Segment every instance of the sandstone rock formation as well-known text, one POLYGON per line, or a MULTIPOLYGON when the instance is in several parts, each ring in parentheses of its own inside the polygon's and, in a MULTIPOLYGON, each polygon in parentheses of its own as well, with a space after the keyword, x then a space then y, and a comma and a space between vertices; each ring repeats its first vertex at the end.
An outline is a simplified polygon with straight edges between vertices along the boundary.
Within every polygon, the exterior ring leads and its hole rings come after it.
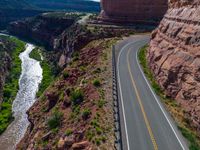
POLYGON ((170 97, 177 100, 182 106, 185 112, 189 113, 189 118, 192 123, 191 125, 200 131, 200 20, 199 22, 200 14, 200 0, 170 0, 170 7, 160 24, 157 30, 153 32, 149 50, 148 51, 148 60, 151 68, 157 80, 161 87, 165 90, 165 94, 170 97))
POLYGON ((12 22, 8 29, 11 34, 19 36, 24 38, 29 39, 36 43, 43 45, 46 49, 53 50, 56 54, 50 56, 50 60, 57 63, 59 67, 63 68, 70 60, 71 55, 74 50, 78 50, 84 47, 88 43, 93 40, 97 39, 114 37, 116 36, 118 37, 122 35, 125 35, 134 30, 124 29, 102 28, 101 30, 95 29, 94 31, 84 25, 77 23, 79 19, 84 14, 74 13, 45 13, 38 16, 24 20, 12 22))
POLYGON ((140 22, 145 23, 156 22, 161 19, 164 15, 167 9, 167 0, 101 0, 101 4, 102 10, 100 17, 101 19, 105 21, 121 23, 126 22, 134 23, 135 22, 140 22))

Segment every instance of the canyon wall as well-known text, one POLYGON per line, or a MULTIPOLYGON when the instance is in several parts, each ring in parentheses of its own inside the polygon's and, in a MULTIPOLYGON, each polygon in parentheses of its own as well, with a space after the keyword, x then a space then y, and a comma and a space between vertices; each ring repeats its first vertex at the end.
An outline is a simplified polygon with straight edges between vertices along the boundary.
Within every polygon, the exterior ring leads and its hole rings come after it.
POLYGON ((164 90, 166 95, 171 98, 177 100, 187 114, 189 121, 193 127, 200 131, 200 20, 199 22, 200 14, 200 0, 171 0, 169 3, 169 8, 158 28, 153 32, 150 47, 147 55, 150 67, 154 74, 159 84, 164 90))
POLYGON ((124 23, 131 22, 129 23, 140 22, 156 22, 161 19, 164 15, 167 9, 167 0, 101 0, 101 4, 102 10, 100 17, 100 19, 104 21, 124 23))
POLYGON ((49 48, 47 49, 53 49, 54 43, 54 39, 64 31, 65 29, 70 27, 75 21, 75 16, 74 18, 70 17, 72 18, 65 17, 65 13, 45 13, 35 17, 26 19, 25 20, 17 21, 10 23, 8 29, 11 34, 17 35, 26 39, 30 39, 39 44, 41 44, 47 47, 49 48))

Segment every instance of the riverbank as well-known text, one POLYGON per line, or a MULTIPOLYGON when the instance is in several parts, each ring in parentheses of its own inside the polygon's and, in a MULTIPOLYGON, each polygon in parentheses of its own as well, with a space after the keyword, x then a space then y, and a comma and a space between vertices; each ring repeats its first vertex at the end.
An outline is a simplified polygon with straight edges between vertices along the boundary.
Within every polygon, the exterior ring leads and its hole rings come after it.
POLYGON ((12 110, 14 119, 13 121, 3 133, 0 137, 0 149, 9 150, 14 150, 16 145, 21 139, 26 131, 29 124, 29 121, 28 121, 26 112, 33 104, 36 100, 35 98, 38 90, 39 84, 41 83, 42 77, 42 69, 39 62, 29 57, 30 52, 35 48, 32 44, 26 44, 25 49, 26 50, 19 54, 19 57, 22 63, 21 64, 21 69, 19 83, 18 81, 19 86, 16 98, 14 100, 12 106, 12 110))
POLYGON ((115 138, 113 128, 114 124, 113 116, 112 85, 112 59, 111 46, 119 39, 115 38, 94 40, 78 51, 74 52, 72 56, 71 61, 67 67, 62 71, 53 84, 51 84, 45 92, 31 108, 28 112, 29 120, 32 124, 28 128, 27 132, 22 140, 18 145, 17 149, 69 149, 76 146, 76 145, 83 144, 84 148, 100 149, 113 148, 115 138), (71 139, 70 146, 65 144, 71 139))
POLYGON ((48 56, 50 52, 48 52, 42 48, 41 47, 38 47, 34 48, 30 54, 30 58, 32 58, 40 62, 41 65, 43 70, 43 79, 39 87, 39 89, 37 93, 37 97, 40 97, 47 88, 54 80, 56 76, 55 69, 56 71, 54 64, 48 60, 48 56))
MULTIPOLYGON (((17 39, 17 38, 0 35, 0 38, 4 38, 8 43, 12 43, 10 44, 11 46, 13 42, 14 43, 14 47, 9 47, 14 49, 10 50, 8 49, 11 59, 11 65, 8 71, 9 72, 4 85, 3 88, 3 101, 1 105, 0 114, 0 134, 1 134, 5 131, 8 126, 12 121, 14 119, 12 115, 12 103, 17 94, 18 88, 18 83, 21 72, 21 61, 19 57, 19 55, 25 48, 25 43, 17 39)), ((3 53, 2 51, 1 53, 3 53)))

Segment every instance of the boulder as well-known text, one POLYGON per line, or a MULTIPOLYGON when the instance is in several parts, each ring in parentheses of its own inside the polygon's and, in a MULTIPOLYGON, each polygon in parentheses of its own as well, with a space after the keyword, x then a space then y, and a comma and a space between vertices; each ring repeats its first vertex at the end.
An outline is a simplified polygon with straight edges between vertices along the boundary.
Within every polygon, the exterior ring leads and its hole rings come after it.
POLYGON ((73 150, 80 150, 87 149, 89 146, 89 142, 87 141, 81 141, 83 142, 75 143, 73 144, 72 147, 73 150))
POLYGON ((64 137, 61 137, 58 143, 58 149, 60 149, 60 150, 68 148, 72 146, 75 141, 74 142, 74 137, 72 136, 68 136, 64 137))

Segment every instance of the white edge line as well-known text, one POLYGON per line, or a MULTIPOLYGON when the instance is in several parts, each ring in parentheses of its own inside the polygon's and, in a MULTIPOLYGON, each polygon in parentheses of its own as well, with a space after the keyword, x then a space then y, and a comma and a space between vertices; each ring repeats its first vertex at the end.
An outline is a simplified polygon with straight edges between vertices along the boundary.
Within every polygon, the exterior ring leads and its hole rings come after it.
POLYGON ((162 112, 167 120, 167 121, 172 129, 172 130, 174 133, 181 146, 183 150, 186 150, 178 136, 172 124, 171 123, 171 122, 168 118, 164 110, 163 109, 163 108, 160 103, 160 102, 157 98, 157 97, 151 87, 147 79, 146 80, 146 76, 144 74, 138 61, 138 54, 139 48, 136 53, 136 57, 137 65, 138 65, 143 77, 145 80, 148 86, 154 97, 162 112))
POLYGON ((123 99, 121 85, 121 81, 119 73, 119 60, 123 50, 124 50, 125 47, 123 47, 122 50, 121 50, 119 55, 118 58, 117 67, 118 65, 117 69, 119 82, 117 83, 119 83, 120 97, 122 106, 122 110, 123 118, 125 126, 125 131, 127 143, 127 146, 128 150, 130 150, 129 140, 127 128, 126 119, 124 107, 123 99))
POLYGON ((137 40, 128 44, 123 47, 122 48, 118 56, 118 60, 117 65, 118 66, 117 69, 117 75, 119 80, 118 84, 119 82, 120 97, 122 106, 122 110, 123 118, 125 126, 125 131, 127 143, 127 149, 130 150, 129 140, 127 128, 126 120, 125 109, 124 108, 123 97, 121 85, 121 81, 119 71, 119 63, 120 57, 122 53, 125 49, 125 48, 134 43, 138 42, 140 40, 137 40))

